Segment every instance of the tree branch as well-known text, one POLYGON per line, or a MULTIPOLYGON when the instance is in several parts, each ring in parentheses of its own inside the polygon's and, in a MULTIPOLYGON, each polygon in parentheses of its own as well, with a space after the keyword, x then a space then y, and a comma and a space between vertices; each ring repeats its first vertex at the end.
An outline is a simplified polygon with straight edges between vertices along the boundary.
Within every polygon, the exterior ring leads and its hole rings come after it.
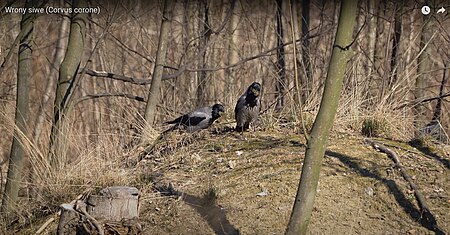
MULTIPOLYGON (((247 62, 257 59, 261 57, 269 56, 274 55, 270 52, 276 51, 279 47, 283 47, 289 45, 293 43, 293 41, 289 41, 279 46, 269 49, 258 54, 244 59, 235 63, 230 65, 212 68, 205 68, 195 69, 189 68, 185 66, 178 68, 178 71, 172 74, 167 74, 163 75, 162 80, 166 80, 175 79, 185 72, 196 72, 203 71, 212 72, 220 70, 223 70, 239 66, 247 62)), ((96 71, 88 68, 84 68, 84 72, 90 76, 110 78, 113 79, 131 83, 138 85, 144 85, 151 84, 151 79, 139 79, 125 76, 103 71, 96 71)), ((175 68, 170 66, 165 66, 165 68, 175 68)), ((299 39, 294 42, 302 41, 299 39)))
MULTIPOLYGON (((14 49, 19 42, 19 40, 23 35, 25 31, 23 30, 21 30, 11 45, 10 49, 9 49, 8 53, 4 59, 0 67, 0 77, 4 70, 7 62, 8 62, 12 55, 12 53, 14 50, 14 49)), ((11 2, 7 2, 5 6, 3 6, 0 12, 1 13, 5 12, 4 9, 5 8, 13 4, 16 1, 9 1, 11 2)), ((34 14, 30 17, 33 17, 29 20, 33 21, 39 16, 38 14, 34 14)), ((38 6, 39 8, 44 6, 48 1, 49 0, 44 0, 40 6, 38 6)), ((3 17, 3 14, 0 16, 3 17)))
POLYGON ((394 108, 394 110, 397 110, 403 108, 407 106, 415 106, 421 103, 424 103, 439 99, 442 99, 450 96, 450 92, 448 92, 444 94, 439 96, 434 97, 424 98, 413 100, 407 103, 401 105, 394 108))
POLYGON ((145 99, 142 97, 130 94, 124 93, 99 93, 97 94, 89 94, 85 96, 82 97, 76 101, 75 105, 79 103, 87 100, 100 98, 105 97, 121 97, 130 99, 135 100, 141 102, 145 102, 145 99))
POLYGON ((151 84, 151 79, 139 79, 116 74, 104 71, 96 71, 88 68, 84 68, 85 72, 88 75, 98 77, 110 78, 112 79, 130 83, 138 85, 146 85, 151 84))

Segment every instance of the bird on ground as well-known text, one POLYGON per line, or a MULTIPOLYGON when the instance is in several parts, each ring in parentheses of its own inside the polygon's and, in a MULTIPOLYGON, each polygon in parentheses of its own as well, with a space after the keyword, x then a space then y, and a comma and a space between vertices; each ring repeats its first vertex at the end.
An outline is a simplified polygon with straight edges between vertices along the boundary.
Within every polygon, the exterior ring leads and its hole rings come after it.
POLYGON ((214 104, 213 106, 207 107, 203 107, 183 115, 171 121, 166 122, 166 124, 176 124, 169 129, 163 132, 164 133, 177 129, 181 129, 186 130, 190 133, 203 129, 207 129, 208 127, 212 125, 215 120, 218 119, 225 110, 223 105, 219 104, 214 104))
POLYGON ((248 88, 245 93, 241 96, 237 102, 235 109, 235 117, 237 124, 235 130, 242 132, 248 129, 250 124, 251 123, 255 122, 258 118, 260 112, 261 106, 261 102, 259 97, 261 90, 261 84, 257 82, 253 82, 248 88))

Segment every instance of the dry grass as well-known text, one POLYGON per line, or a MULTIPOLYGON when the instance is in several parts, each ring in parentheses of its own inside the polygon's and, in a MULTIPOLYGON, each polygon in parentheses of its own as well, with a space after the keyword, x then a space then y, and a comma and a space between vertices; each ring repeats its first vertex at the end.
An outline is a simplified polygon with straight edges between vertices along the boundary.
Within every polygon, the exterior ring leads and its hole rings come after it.
MULTIPOLYGON (((43 222, 57 211, 60 204, 69 202, 85 191, 97 191, 105 187, 115 185, 130 185, 138 187, 141 192, 141 214, 147 233, 154 234, 187 231, 212 231, 208 225, 203 223, 196 211, 180 202, 178 197, 166 197, 155 189, 167 187, 169 183, 195 201, 200 202, 212 197, 219 205, 228 205, 226 210, 230 217, 230 223, 237 225, 245 232, 259 231, 252 222, 246 227, 235 219, 242 217, 249 221, 255 220, 254 216, 270 216, 260 222, 273 231, 281 231, 285 224, 270 225, 272 217, 277 217, 282 212, 283 222, 289 214, 290 196, 293 196, 301 160, 298 156, 302 152, 304 140, 300 136, 301 126, 295 116, 290 116, 290 111, 281 115, 269 111, 263 115, 255 127, 256 132, 245 133, 242 135, 229 131, 234 125, 230 112, 209 130, 189 134, 175 131, 160 137, 158 130, 150 129, 145 130, 146 142, 153 143, 153 152, 137 164, 138 155, 144 148, 138 145, 131 145, 121 142, 122 139, 133 139, 132 135, 120 136, 115 133, 103 132, 96 136, 96 142, 90 142, 88 136, 79 132, 74 125, 66 136, 69 143, 68 163, 57 172, 53 172, 45 156, 46 151, 27 139, 24 143, 30 160, 30 166, 35 175, 32 181, 25 179, 21 193, 21 205, 14 218, 10 218, 2 227, 2 231, 19 231, 26 234, 36 230, 43 222), (275 201, 255 201, 254 194, 268 189, 275 201), (280 212, 263 212, 257 205, 270 206, 272 202, 280 212), (292 187, 277 188, 276 185, 292 184, 292 187), (11 219, 15 219, 16 223, 10 224, 11 219), (186 225, 176 229, 181 223, 186 225), (241 214, 242 210, 249 212, 241 214)), ((381 136, 396 139, 407 138, 406 124, 399 120, 397 114, 387 109, 371 115, 362 115, 365 111, 358 112, 358 116, 342 116, 338 115, 332 137, 330 148, 347 149, 335 144, 336 133, 360 131, 365 118, 376 120, 383 125, 381 136)), ((344 171, 345 166, 340 166, 342 170, 334 169, 332 164, 326 167, 327 176, 320 187, 322 191, 329 180, 335 191, 340 187, 333 177, 344 171)), ((306 127, 311 128, 314 117, 313 112, 305 112, 306 127)), ((345 143, 346 148, 360 148, 354 139, 351 143, 345 143)), ((345 181, 351 187, 360 187, 359 183, 345 181)), ((8 129, 14 126, 10 120, 2 127, 8 129)), ((364 181, 363 186, 371 183, 364 181)), ((368 157, 361 155, 361 159, 368 157)), ((387 209, 382 213, 389 213, 387 209)))
MULTIPOLYGON (((203 131, 192 135, 174 132, 160 138, 160 133, 165 127, 149 125, 141 122, 142 118, 124 102, 115 102, 116 109, 108 110, 110 120, 97 123, 98 130, 86 129, 83 120, 73 118, 68 122, 67 131, 65 135, 68 145, 67 156, 60 156, 68 162, 58 171, 53 171, 47 158, 47 140, 43 137, 37 144, 22 134, 21 139, 26 151, 29 163, 26 169, 26 176, 23 180, 20 198, 21 206, 13 217, 4 219, 0 231, 20 231, 24 233, 30 233, 43 223, 43 219, 47 218, 57 211, 60 204, 69 202, 85 191, 97 191, 105 187, 115 185, 132 185, 140 188, 142 207, 141 214, 145 217, 152 217, 154 221, 146 221, 147 225, 160 224, 151 233, 167 232, 166 228, 173 228, 178 222, 170 222, 175 216, 193 213, 174 199, 162 196, 154 189, 170 182, 181 191, 204 198, 211 195, 220 203, 230 203, 240 208, 249 195, 243 195, 238 202, 233 202, 229 197, 231 192, 237 193, 246 188, 240 185, 241 181, 256 174, 262 179, 275 179, 281 183, 284 179, 276 178, 286 173, 285 165, 289 168, 289 180, 294 186, 298 176, 296 170, 298 146, 305 142, 300 136, 304 132, 299 114, 294 104, 288 100, 284 109, 277 114, 270 106, 255 126, 256 134, 246 133, 242 136, 228 132, 235 126, 233 108, 230 106, 224 116, 215 123, 211 130, 203 131), (138 163, 138 157, 148 144, 153 146, 153 152, 142 161, 138 163), (174 209, 162 216, 154 211, 165 207, 174 209), (236 151, 255 155, 242 158, 236 151), (143 145, 138 145, 140 135, 143 139, 143 145), (268 166, 270 173, 261 174, 266 170, 268 166), (110 129, 101 129, 106 125, 110 129), (287 159, 280 158, 286 154, 287 159)), ((407 142, 414 135, 412 127, 414 117, 409 109, 393 110, 399 103, 381 104, 377 106, 367 106, 372 101, 363 99, 363 90, 359 85, 343 91, 333 130, 334 134, 360 133, 367 121, 375 123, 376 136, 407 142)), ((8 143, 15 128, 11 103, 4 102, 0 126, 5 134, 2 138, 8 143)), ((306 102, 303 115, 306 131, 311 130, 320 100, 315 96, 306 102)), ((211 230, 205 223, 197 228, 194 221, 203 219, 195 217, 188 219, 190 231, 211 230)), ((267 182, 259 185, 253 185, 252 191, 262 190, 272 184, 267 182)), ((288 203, 279 201, 284 218, 289 214, 286 210, 288 203)), ((232 211, 231 216, 243 216, 236 211, 232 211)), ((8 156, 7 148, 3 143, 3 152, 8 156)), ((43 136, 48 136, 49 122, 43 136)), ((6 167, 2 167, 2 174, 6 175, 6 167)), ((256 228, 247 227, 245 231, 251 231, 256 228)), ((246 214, 247 219, 252 219, 250 214, 246 214)), ((93 113, 85 113, 86 118, 93 113)))
MULTIPOLYGON (((53 169, 47 157, 47 149, 40 146, 22 133, 20 133, 20 140, 25 149, 27 159, 21 184, 19 207, 12 217, 4 219, 10 223, 2 223, 3 231, 12 224, 14 229, 22 229, 28 226, 36 226, 35 222, 57 211, 60 204, 70 202, 80 194, 87 191, 95 192, 107 186, 122 185, 136 185, 139 177, 131 168, 127 167, 128 157, 135 154, 137 147, 126 148, 125 144, 121 145, 118 139, 123 138, 129 139, 129 136, 121 137, 114 133, 98 133, 95 143, 90 142, 86 135, 78 132, 72 124, 73 120, 68 122, 70 127, 64 137, 68 144, 67 156, 60 156, 67 160, 65 164, 57 170, 53 169)), ((5 112, 1 114, 4 121, 2 128, 13 130, 15 126, 12 119, 5 116, 5 112)), ((2 175, 6 175, 6 169, 2 167, 2 175)))

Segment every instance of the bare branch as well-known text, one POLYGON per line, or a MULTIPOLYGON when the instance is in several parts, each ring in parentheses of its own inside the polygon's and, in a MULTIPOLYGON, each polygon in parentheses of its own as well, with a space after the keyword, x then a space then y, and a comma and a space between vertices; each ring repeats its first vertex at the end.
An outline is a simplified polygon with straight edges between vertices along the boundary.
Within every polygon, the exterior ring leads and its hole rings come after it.
POLYGON ((146 85, 151 84, 151 79, 139 79, 116 74, 104 71, 97 71, 87 68, 84 69, 84 70, 87 75, 98 77, 110 78, 112 79, 130 83, 138 85, 146 85))
MULTIPOLYGON (((185 72, 194 72, 205 71, 212 72, 220 70, 223 70, 239 66, 247 62, 263 57, 268 56, 273 56, 272 52, 276 51, 279 47, 278 46, 262 52, 256 55, 249 57, 230 65, 212 68, 204 68, 196 69, 188 68, 189 65, 179 68, 177 72, 170 74, 163 75, 162 80, 174 79, 178 77, 185 72)), ((131 83, 138 85, 146 85, 151 83, 151 79, 139 79, 125 76, 103 71, 96 71, 88 68, 84 68, 84 72, 89 75, 97 77, 104 77, 131 83)), ((293 43, 292 41, 280 45, 280 47, 284 47, 293 43)), ((175 68, 170 66, 163 66, 166 68, 175 68)), ((298 43, 301 39, 296 40, 298 43)))
MULTIPOLYGON (((2 63, 0 67, 0 77, 3 72, 7 62, 11 57, 14 50, 14 49, 18 43, 20 38, 22 37, 25 31, 23 30, 21 30, 19 34, 16 37, 9 50, 7 55, 2 63)), ((7 2, 7 4, 3 7, 2 8, 0 12, 5 12, 3 11, 5 7, 10 6, 10 4, 12 4, 16 1, 9 1, 11 2, 7 2)), ((38 16, 38 14, 33 14, 31 20, 32 21, 34 21, 38 16)), ((43 2, 42 3, 39 7, 42 7, 49 1, 47 0, 43 2)))
POLYGON ((99 93, 97 94, 90 94, 82 97, 76 101, 76 104, 87 100, 105 97, 122 97, 134 100, 141 102, 145 102, 145 99, 142 97, 130 94, 124 93, 99 93))
POLYGON ((411 106, 413 107, 419 104, 428 102, 439 99, 442 99, 450 96, 450 92, 448 92, 444 94, 443 95, 434 97, 424 98, 413 100, 409 102, 396 107, 393 109, 396 110, 401 109, 407 106, 411 106))

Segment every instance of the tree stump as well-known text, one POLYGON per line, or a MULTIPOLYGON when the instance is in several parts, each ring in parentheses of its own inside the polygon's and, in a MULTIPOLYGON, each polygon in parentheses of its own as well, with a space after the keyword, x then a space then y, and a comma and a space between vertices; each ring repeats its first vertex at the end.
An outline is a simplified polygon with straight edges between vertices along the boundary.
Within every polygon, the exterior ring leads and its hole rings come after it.
POLYGON ((57 233, 60 234, 117 234, 121 235, 138 234, 141 230, 138 218, 139 210, 139 192, 135 187, 119 186, 105 188, 100 191, 99 195, 91 195, 83 200, 78 200, 74 203, 61 205, 61 215, 57 233))
POLYGON ((79 225, 80 216, 78 212, 74 209, 75 205, 73 204, 63 204, 60 206, 61 212, 60 220, 58 225, 57 232, 59 234, 67 234, 69 235, 76 234, 78 223, 79 225))
POLYGON ((99 195, 92 195, 88 198, 87 203, 87 212, 95 218, 100 219, 117 222, 123 219, 131 219, 138 216, 138 201, 139 191, 133 187, 128 187, 117 186, 113 187, 109 187, 101 190, 99 195))

